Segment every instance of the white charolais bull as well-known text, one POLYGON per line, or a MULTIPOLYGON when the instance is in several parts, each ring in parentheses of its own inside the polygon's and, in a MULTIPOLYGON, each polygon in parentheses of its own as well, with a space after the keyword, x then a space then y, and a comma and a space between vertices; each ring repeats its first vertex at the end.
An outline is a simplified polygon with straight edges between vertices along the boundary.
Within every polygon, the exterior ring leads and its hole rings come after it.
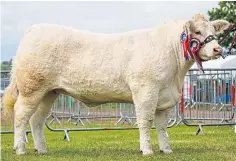
MULTIPOLYGON (((202 41, 210 35, 215 35, 228 27, 229 23, 223 20, 209 21, 205 19, 202 15, 196 14, 191 20, 170 22, 150 29, 140 30, 117 34, 99 34, 81 31, 76 29, 55 25, 44 24, 34 25, 28 29, 20 43, 13 65, 11 77, 11 82, 5 93, 3 100, 4 109, 6 113, 14 109, 15 113, 14 117, 15 121, 14 148, 17 154, 25 154, 24 132, 27 122, 30 122, 35 148, 40 153, 46 153, 44 134, 43 128, 46 116, 49 112, 54 101, 60 93, 71 95, 89 106, 110 102, 133 102, 136 108, 137 121, 140 134, 140 149, 144 155, 149 155, 153 154, 150 135, 150 128, 154 120, 157 130, 160 150, 166 153, 172 152, 166 133, 168 109, 172 107, 179 101, 185 75, 194 62, 190 60, 185 60, 183 53, 183 49, 180 40, 180 36, 185 27, 192 38, 196 38, 202 41)), ((204 60, 208 60, 218 58, 221 51, 220 47, 216 40, 212 40, 200 49, 199 53, 199 57, 204 60)))

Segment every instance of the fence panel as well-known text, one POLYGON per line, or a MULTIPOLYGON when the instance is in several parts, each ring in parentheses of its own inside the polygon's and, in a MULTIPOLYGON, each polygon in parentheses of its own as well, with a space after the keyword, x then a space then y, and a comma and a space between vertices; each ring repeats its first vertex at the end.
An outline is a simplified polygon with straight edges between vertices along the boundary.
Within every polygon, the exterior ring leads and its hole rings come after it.
MULTIPOLYGON (((110 103, 104 104, 94 107, 88 107, 82 103, 75 99, 69 96, 60 95, 54 104, 50 114, 47 118, 46 125, 50 130, 55 131, 64 131, 65 135, 65 139, 70 140, 68 132, 71 131, 81 131, 102 130, 118 130, 137 129, 136 117, 134 105, 126 103, 110 103)), ((175 106, 173 109, 170 109, 169 126, 170 128, 176 123, 177 115, 177 110, 175 106)))
POLYGON ((202 133, 202 126, 211 126, 232 125, 236 124, 234 119, 235 111, 235 85, 236 85, 235 81, 236 69, 205 69, 204 75, 197 70, 190 70, 185 78, 185 86, 183 92, 184 102, 182 102, 181 107, 182 120, 186 125, 193 126, 199 126, 198 134, 201 130, 202 133))
MULTIPOLYGON (((1 117, 0 115, 1 119, 1 134, 8 134, 13 133, 13 120, 5 120, 2 116, 3 116, 2 113, 1 113, 1 117)), ((1 91, 0 95, 2 99, 3 93, 5 89, 9 84, 10 80, 9 82, 9 72, 11 71, 7 70, 2 70, 1 73, 1 86, 0 93, 1 91)), ((1 112, 2 112, 2 108, 1 106, 1 112)))

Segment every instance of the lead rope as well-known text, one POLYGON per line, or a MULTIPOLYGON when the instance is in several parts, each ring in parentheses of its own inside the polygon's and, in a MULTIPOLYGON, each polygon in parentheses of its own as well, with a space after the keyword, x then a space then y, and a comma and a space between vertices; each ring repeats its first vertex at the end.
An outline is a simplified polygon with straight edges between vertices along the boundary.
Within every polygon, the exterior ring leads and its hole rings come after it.
MULTIPOLYGON (((226 39, 226 38, 235 27, 236 29, 236 23, 234 23, 231 27, 227 29, 223 38, 222 37, 220 41, 219 39, 219 44, 222 44, 226 39)), ((223 59, 230 54, 231 54, 231 51, 235 42, 236 42, 236 34, 235 32, 234 37, 232 41, 228 51, 227 52, 225 56, 223 55, 224 53, 221 54, 221 55, 223 59)))
POLYGON ((236 27, 236 23, 234 23, 230 28, 226 30, 225 36, 220 40, 219 39, 219 44, 223 43, 224 42, 226 38, 232 30, 236 27))

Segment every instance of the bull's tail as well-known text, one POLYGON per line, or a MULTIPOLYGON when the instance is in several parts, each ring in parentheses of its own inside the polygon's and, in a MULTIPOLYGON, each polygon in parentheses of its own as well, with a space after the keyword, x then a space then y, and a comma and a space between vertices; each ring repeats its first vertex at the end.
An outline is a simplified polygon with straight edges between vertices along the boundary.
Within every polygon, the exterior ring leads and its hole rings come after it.
POLYGON ((11 72, 11 81, 8 87, 5 89, 4 94, 2 100, 3 112, 4 118, 8 120, 10 118, 12 118, 14 111, 14 106, 16 102, 18 95, 17 87, 16 82, 15 76, 14 65, 11 72))

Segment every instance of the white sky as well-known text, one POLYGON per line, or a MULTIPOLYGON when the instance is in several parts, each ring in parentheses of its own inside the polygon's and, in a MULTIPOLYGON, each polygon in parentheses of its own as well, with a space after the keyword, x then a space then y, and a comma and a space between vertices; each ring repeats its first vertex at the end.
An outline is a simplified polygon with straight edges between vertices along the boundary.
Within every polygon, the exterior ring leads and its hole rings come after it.
POLYGON ((69 2, 55 1, 53 2, 1 2, 1 60, 8 60, 14 55, 20 40, 25 30, 31 25, 37 23, 52 23, 70 26, 75 28, 97 32, 109 33, 116 32, 120 32, 143 28, 153 27, 167 21, 185 19, 190 19, 194 14, 199 13, 205 14, 207 17, 207 11, 212 9, 213 7, 217 7, 218 2, 216 1, 180 2, 163 2, 159 1, 155 2, 113 2, 109 1, 99 2, 75 2, 77 1, 69 2))

